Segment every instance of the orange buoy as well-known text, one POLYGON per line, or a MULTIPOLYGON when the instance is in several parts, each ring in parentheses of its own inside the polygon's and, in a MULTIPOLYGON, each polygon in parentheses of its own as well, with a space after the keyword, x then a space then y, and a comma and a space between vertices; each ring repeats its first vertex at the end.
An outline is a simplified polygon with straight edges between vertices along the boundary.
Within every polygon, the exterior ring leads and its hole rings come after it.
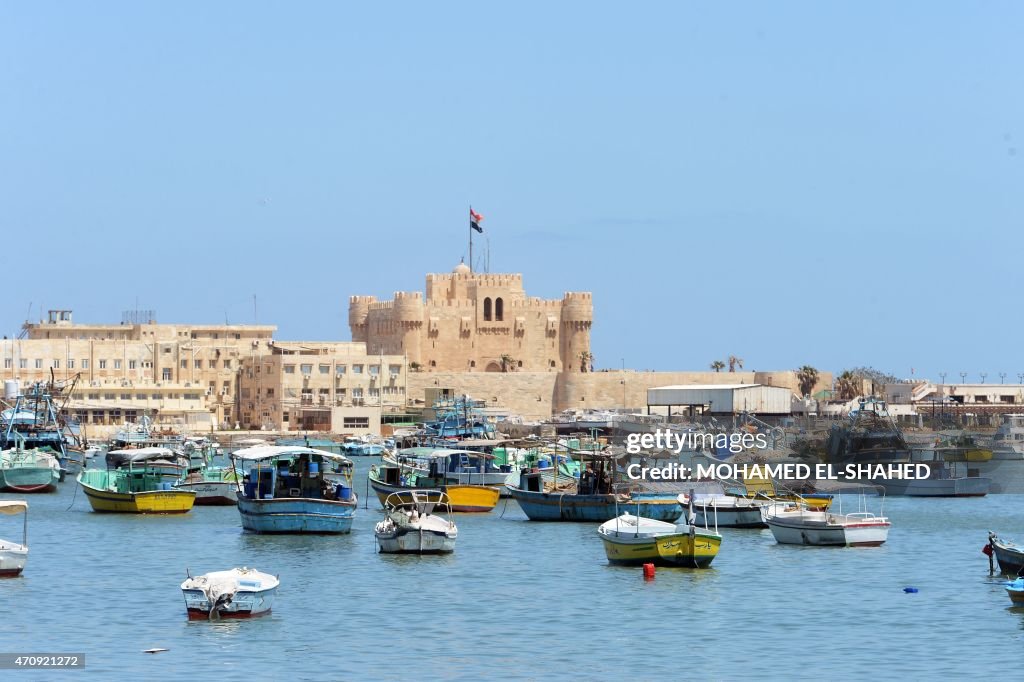
POLYGON ((655 576, 655 565, 652 563, 643 564, 643 573, 645 580, 652 580, 655 576))

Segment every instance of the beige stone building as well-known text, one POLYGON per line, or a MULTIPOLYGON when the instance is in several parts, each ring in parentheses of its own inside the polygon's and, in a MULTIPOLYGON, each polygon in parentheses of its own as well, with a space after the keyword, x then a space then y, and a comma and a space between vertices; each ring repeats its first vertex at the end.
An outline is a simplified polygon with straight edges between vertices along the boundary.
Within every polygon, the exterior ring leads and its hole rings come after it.
POLYGON ((357 342, 291 341, 271 343, 243 362, 240 384, 240 420, 246 427, 290 431, 325 431, 351 434, 380 433, 381 411, 402 412, 406 405, 408 373, 404 355, 367 355, 366 344, 357 342))
POLYGON ((157 324, 151 314, 127 316, 121 324, 74 324, 71 310, 50 310, 45 321, 24 324, 21 338, 0 340, 4 380, 17 380, 21 386, 54 378, 63 382, 78 378, 67 409, 84 424, 100 427, 115 427, 149 414, 157 422, 201 431, 235 422, 238 418, 237 392, 241 362, 271 341, 275 325, 221 325, 157 324))
POLYGON ((591 293, 566 293, 561 300, 546 300, 525 295, 521 274, 478 274, 462 263, 449 274, 427 274, 426 279, 426 297, 420 292, 396 292, 392 301, 379 301, 373 296, 352 296, 349 302, 349 321, 352 341, 365 343, 369 354, 405 355, 412 367, 429 371, 466 372, 500 372, 512 369, 525 372, 577 372, 590 367, 590 333, 593 317, 591 293))

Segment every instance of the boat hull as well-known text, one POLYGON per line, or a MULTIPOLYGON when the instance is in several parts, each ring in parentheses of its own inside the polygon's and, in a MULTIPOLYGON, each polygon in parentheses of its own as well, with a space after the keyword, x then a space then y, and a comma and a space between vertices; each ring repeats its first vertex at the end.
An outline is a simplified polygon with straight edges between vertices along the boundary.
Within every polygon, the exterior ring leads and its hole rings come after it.
POLYGON ((192 509, 196 493, 174 490, 160 490, 129 493, 120 493, 97 489, 81 482, 82 488, 95 512, 122 513, 149 513, 162 514, 185 513, 192 509))
POLYGON ((27 562, 28 550, 25 546, 0 540, 0 578, 7 578, 20 576, 27 562))
MULTIPOLYGON (((473 485, 447 485, 442 487, 428 489, 446 493, 450 502, 450 509, 455 512, 489 512, 498 504, 500 497, 500 490, 494 487, 473 485)), ((413 489, 404 487, 386 484, 371 477, 369 481, 382 506, 389 495, 396 493, 401 493, 413 489)), ((422 486, 416 490, 425 490, 422 486)))
POLYGON ((377 533, 376 536, 381 553, 439 554, 453 553, 455 546, 456 534, 423 529, 403 528, 390 533, 377 533))
POLYGON ((899 496, 932 497, 979 497, 987 495, 991 486, 991 480, 983 477, 968 477, 966 478, 934 479, 880 479, 876 482, 885 489, 886 495, 899 496))
POLYGON ((239 496, 237 503, 243 528, 251 532, 267 534, 302 533, 331 534, 344 534, 350 532, 357 503, 355 499, 348 501, 307 498, 277 498, 257 500, 239 496))
POLYGON ((49 467, 18 467, 0 470, 0 492, 42 493, 55 492, 60 478, 60 470, 49 467))
POLYGON ((722 537, 698 532, 692 536, 685 533, 666 535, 654 538, 630 538, 628 533, 619 533, 617 537, 613 535, 602 535, 602 540, 608 561, 612 564, 633 566, 648 563, 664 566, 678 567, 707 568, 719 552, 722 537))
POLYGON ((207 481, 196 483, 182 483, 174 487, 179 490, 195 492, 196 496, 194 504, 198 506, 233 506, 237 504, 239 488, 237 482, 219 482, 207 481))
POLYGON ((681 516, 683 509, 678 500, 672 497, 650 497, 627 499, 617 499, 615 495, 582 495, 528 491, 517 488, 509 488, 510 494, 531 521, 566 521, 603 522, 613 518, 626 509, 640 516, 660 521, 674 521, 681 516))
POLYGON ((738 499, 736 504, 719 505, 694 503, 695 522, 696 526, 713 527, 741 528, 766 528, 767 524, 764 520, 761 505, 751 503, 747 506, 738 499))
POLYGON ((852 547, 869 546, 878 546, 886 542, 890 524, 886 521, 866 521, 841 524, 820 523, 796 519, 780 519, 776 517, 769 517, 767 522, 777 542, 781 544, 789 544, 815 546, 848 546, 852 547))
POLYGON ((993 540, 992 546, 1001 571, 1004 574, 1016 577, 1024 572, 1024 549, 1015 545, 998 540, 993 540))
MULTIPOLYGON (((277 589, 275 587, 270 589, 256 592, 236 592, 229 605, 218 610, 216 616, 223 619, 242 619, 262 616, 270 614, 277 589)), ((207 620, 211 619, 210 608, 210 603, 207 596, 202 590, 194 589, 182 589, 189 620, 207 620)))

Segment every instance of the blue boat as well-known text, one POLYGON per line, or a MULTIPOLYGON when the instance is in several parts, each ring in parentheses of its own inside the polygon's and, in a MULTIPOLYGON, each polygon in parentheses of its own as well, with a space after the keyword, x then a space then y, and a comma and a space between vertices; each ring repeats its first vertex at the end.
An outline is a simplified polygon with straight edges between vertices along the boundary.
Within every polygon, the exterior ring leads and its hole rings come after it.
POLYGON ((357 503, 357 497, 352 487, 353 463, 341 455, 303 446, 268 446, 264 445, 235 451, 231 456, 236 473, 243 473, 243 490, 237 501, 243 529, 258 533, 327 533, 340 534, 350 532, 357 503))
POLYGON ((588 466, 577 483, 563 484, 547 474, 535 471, 522 471, 519 486, 507 486, 509 493, 531 521, 575 521, 604 522, 617 517, 624 511, 643 517, 672 523, 682 515, 684 509, 675 494, 639 491, 633 483, 614 481, 614 458, 595 454, 585 456, 588 466))
POLYGON ((84 452, 80 449, 70 449, 69 445, 74 439, 56 403, 73 390, 74 382, 68 387, 54 383, 34 382, 24 393, 17 394, 14 406, 0 413, 2 424, 0 431, 0 450, 15 448, 38 449, 51 452, 57 459, 64 471, 76 474, 84 463, 84 452))

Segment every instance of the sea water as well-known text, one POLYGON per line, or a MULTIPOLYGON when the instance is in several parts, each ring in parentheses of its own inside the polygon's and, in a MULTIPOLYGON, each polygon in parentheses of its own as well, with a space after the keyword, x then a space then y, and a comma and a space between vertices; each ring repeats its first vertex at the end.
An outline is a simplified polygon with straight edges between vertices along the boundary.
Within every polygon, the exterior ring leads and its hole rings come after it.
MULTIPOLYGON (((265 536, 242 532, 235 507, 197 507, 185 515, 96 514, 70 478, 55 494, 28 496, 30 558, 22 577, 0 581, 0 653, 85 653, 84 671, 0 671, 0 679, 215 679, 219 680, 458 679, 825 679, 970 676, 1018 669, 1024 644, 1024 609, 1011 608, 1000 577, 990 577, 982 550, 989 529, 1023 542, 1022 496, 1000 495, 962 499, 886 498, 883 509, 893 524, 887 544, 877 548, 815 548, 777 545, 769 530, 724 530, 720 554, 707 570, 658 568, 655 579, 644 581, 641 568, 609 567, 594 523, 529 523, 513 501, 502 500, 492 513, 455 515, 459 533, 454 555, 421 557, 378 554, 372 529, 383 513, 371 490, 366 509, 366 471, 376 459, 358 458, 355 488, 361 499, 351 534, 342 536, 265 536), (281 577, 272 615, 247 621, 188 621, 179 587, 189 569, 193 575, 245 565, 281 577)), ((20 518, 0 517, 0 538, 21 539, 20 518)), ((869 506, 876 512, 883 500, 870 497, 869 506)))

